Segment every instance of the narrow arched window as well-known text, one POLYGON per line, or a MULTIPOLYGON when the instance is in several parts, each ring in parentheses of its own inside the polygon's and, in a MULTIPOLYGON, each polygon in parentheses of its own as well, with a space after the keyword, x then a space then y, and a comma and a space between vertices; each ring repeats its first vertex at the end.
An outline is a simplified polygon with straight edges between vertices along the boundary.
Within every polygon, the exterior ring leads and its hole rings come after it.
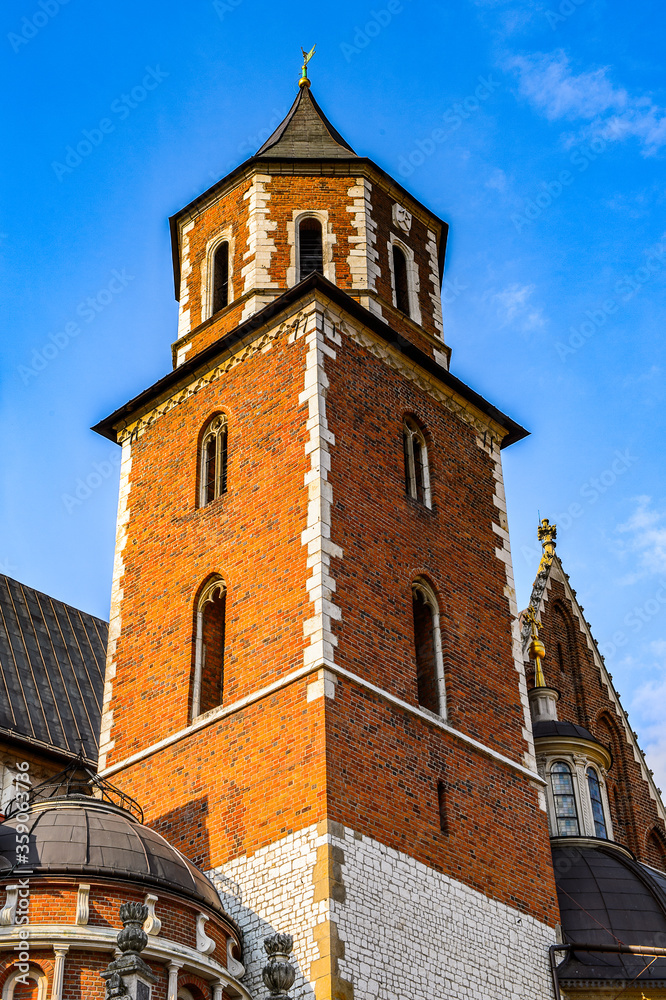
POLYGON ((557 831, 559 836, 579 836, 578 816, 571 769, 565 762, 556 762, 551 769, 551 785, 554 802, 557 831))
POLYGON ((196 611, 195 660, 191 704, 192 719, 222 704, 224 684, 224 660, 226 604, 226 588, 223 580, 217 578, 207 585, 199 597, 196 611))
POLYGON ((227 492, 228 431, 227 418, 223 415, 219 415, 211 421, 202 438, 200 450, 200 478, 199 505, 204 506, 227 492))
POLYGON ((607 831, 600 783, 598 775, 596 771, 592 766, 587 769, 587 778, 595 830, 596 837, 607 839, 607 831))
POLYGON ((427 448, 424 434, 414 420, 406 417, 403 423, 403 436, 405 475, 405 488, 406 494, 429 508, 432 506, 431 501, 430 478, 427 448))
POLYGON ((321 221, 312 217, 307 217, 300 222, 299 229, 299 281, 314 271, 323 274, 323 250, 321 221))
POLYGON ((226 240, 218 245, 214 253, 213 259, 212 312, 214 314, 227 306, 229 299, 229 243, 226 240))
POLYGON ((409 316, 411 313, 410 306, 407 261, 405 253, 397 244, 393 244, 392 250, 395 299, 396 307, 402 312, 409 316))
POLYGON ((446 711, 446 701, 440 630, 439 609, 433 590, 425 580, 417 580, 412 586, 413 631, 417 681, 418 701, 422 707, 445 717, 446 711))

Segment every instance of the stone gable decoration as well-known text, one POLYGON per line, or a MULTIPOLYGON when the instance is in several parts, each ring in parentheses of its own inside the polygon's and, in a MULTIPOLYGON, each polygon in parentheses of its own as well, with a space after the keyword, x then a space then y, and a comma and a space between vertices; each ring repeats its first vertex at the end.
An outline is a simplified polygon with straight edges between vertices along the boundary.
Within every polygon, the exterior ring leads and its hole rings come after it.
POLYGON ((412 222, 412 214, 406 209, 398 203, 394 203, 392 209, 392 218, 395 226, 405 233, 410 233, 412 222))

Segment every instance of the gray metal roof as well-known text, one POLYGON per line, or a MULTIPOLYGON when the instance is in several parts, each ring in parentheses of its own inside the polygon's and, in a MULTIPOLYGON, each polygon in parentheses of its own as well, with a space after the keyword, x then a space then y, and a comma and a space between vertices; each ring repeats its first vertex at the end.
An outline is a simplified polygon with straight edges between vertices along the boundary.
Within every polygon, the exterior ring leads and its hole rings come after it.
MULTIPOLYGON (((594 841, 583 847, 578 839, 570 848, 560 840, 553 848, 553 859, 564 941, 587 945, 615 946, 622 945, 663 947, 666 940, 666 878, 629 857, 626 851, 607 841, 594 841)), ((638 985, 666 980, 666 959, 661 958, 653 962, 645 956, 576 950, 575 945, 558 970, 561 984, 585 980, 632 981, 636 976, 638 985)))
POLYGON ((356 158, 357 154, 331 124, 327 119, 307 87, 302 87, 286 117, 255 155, 267 158, 306 158, 319 159, 338 158, 347 159, 356 158))
POLYGON ((82 750, 90 761, 97 761, 108 624, 5 576, 0 574, 0 730, 43 747, 75 755, 82 750))
MULTIPOLYGON (((29 839, 29 853, 26 866, 32 876, 63 875, 97 877, 166 889, 204 904, 217 912, 224 912, 214 886, 200 870, 157 832, 141 824, 129 813, 111 804, 86 796, 71 796, 33 805, 27 823, 29 839)), ((11 817, 0 825, 0 870, 5 877, 11 873, 20 876, 21 868, 15 866, 17 817, 11 817)))

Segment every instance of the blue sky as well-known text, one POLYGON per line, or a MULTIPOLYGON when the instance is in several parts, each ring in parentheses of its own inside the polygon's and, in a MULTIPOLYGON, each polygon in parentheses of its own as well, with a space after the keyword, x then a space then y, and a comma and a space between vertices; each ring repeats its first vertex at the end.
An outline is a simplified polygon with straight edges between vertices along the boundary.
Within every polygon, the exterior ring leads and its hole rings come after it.
POLYGON ((538 559, 535 536, 538 513, 559 522, 558 549, 655 770, 666 783, 666 729, 661 720, 666 692, 666 507, 663 470, 666 297, 666 195, 663 184, 666 125, 663 38, 666 14, 654 1, 628 10, 619 0, 397 2, 275 5, 251 0, 86 4, 81 0, 11 0, 2 6, 2 83, 7 94, 0 234, 3 301, 2 403, 3 471, 0 570, 98 616, 108 615, 118 471, 116 449, 88 428, 169 370, 176 317, 167 218, 256 150, 295 97, 300 45, 318 47, 311 68, 314 95, 357 152, 370 156, 451 224, 444 305, 446 341, 453 347, 452 371, 528 427, 533 436, 503 453, 519 602, 525 605, 538 559), (67 153, 82 142, 85 155, 67 153))

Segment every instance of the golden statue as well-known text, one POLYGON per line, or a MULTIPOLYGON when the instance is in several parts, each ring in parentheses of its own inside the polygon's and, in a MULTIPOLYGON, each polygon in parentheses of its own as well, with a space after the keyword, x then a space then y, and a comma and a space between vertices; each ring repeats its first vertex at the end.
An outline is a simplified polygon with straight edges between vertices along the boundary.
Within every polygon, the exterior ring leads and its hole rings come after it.
POLYGON ((528 652, 531 659, 535 660, 535 687, 547 687, 541 663, 546 653, 545 647, 543 643, 539 638, 539 630, 542 626, 536 615, 536 610, 533 605, 530 605, 525 613, 525 620, 531 625, 531 640, 528 652))
POLYGON ((549 567, 552 563, 555 552, 557 529, 555 524, 550 524, 548 517, 541 520, 538 529, 538 539, 542 542, 543 554, 538 568, 537 575, 549 567))

